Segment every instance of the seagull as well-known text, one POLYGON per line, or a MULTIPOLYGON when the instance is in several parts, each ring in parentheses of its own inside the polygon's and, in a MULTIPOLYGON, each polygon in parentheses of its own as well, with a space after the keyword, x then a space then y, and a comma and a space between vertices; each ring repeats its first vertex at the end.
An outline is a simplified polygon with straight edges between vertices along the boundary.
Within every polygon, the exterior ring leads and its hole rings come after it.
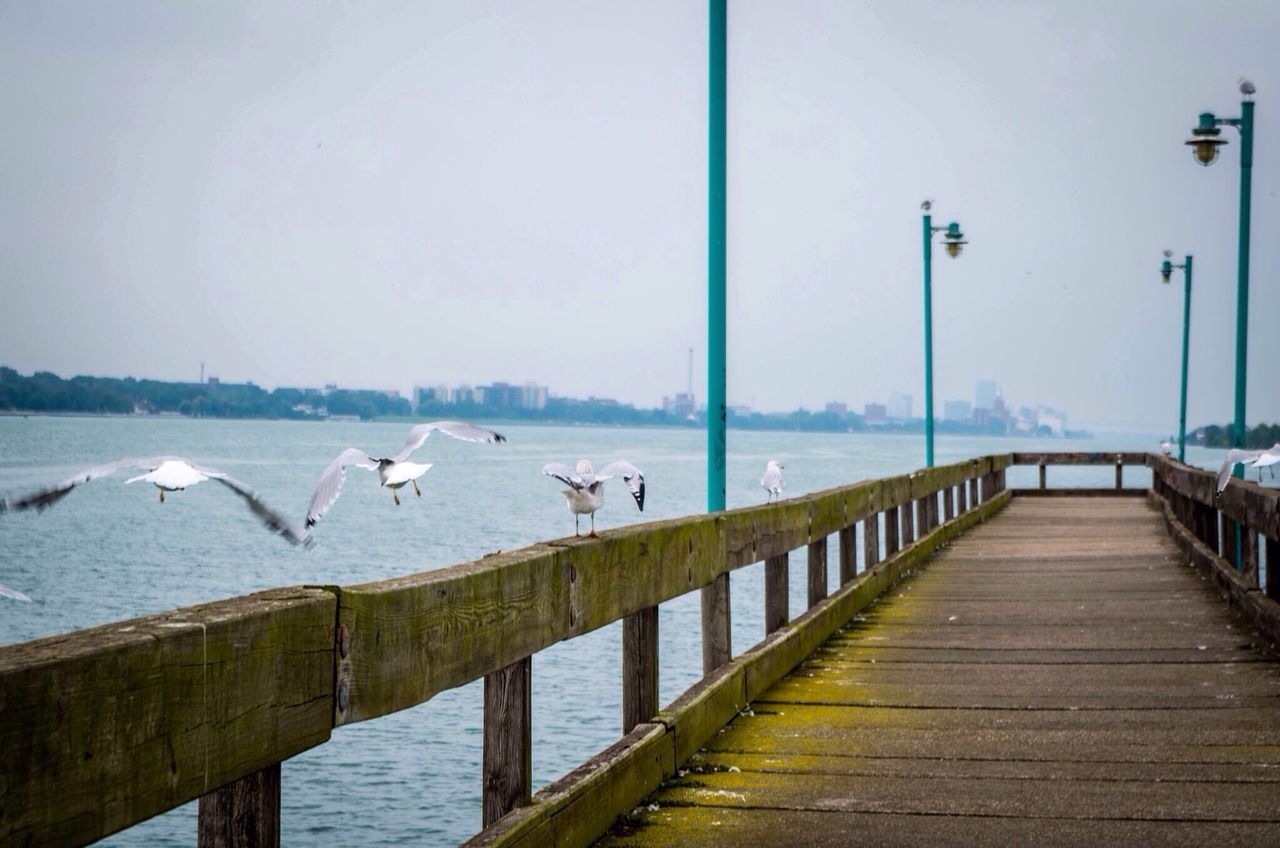
POLYGON ((1270 448, 1260 454, 1252 463, 1252 467, 1259 469, 1259 482, 1261 482, 1261 468, 1268 468, 1273 479, 1275 475, 1275 470, 1274 466, 1280 462, 1280 441, 1270 448))
MULTIPOLYGON (((1280 452, 1280 442, 1269 451, 1232 449, 1228 451, 1220 468, 1217 479, 1217 493, 1219 497, 1228 484, 1234 464, 1250 463, 1255 467, 1259 467, 1259 482, 1261 478, 1261 466, 1256 462, 1265 454, 1269 454, 1273 451, 1280 452)), ((1270 465, 1279 460, 1267 460, 1266 465, 1270 465)))
POLYGON ((1173 445, 1170 441, 1166 440, 1160 444, 1160 448, 1164 456, 1170 456, 1173 449, 1173 445))
POLYGON ((7 597, 18 601, 27 602, 31 602, 31 598, 23 593, 9 587, 0 582, 0 596, 7 597))
POLYGON ((125 485, 141 481, 152 483, 159 491, 159 500, 163 504, 166 491, 175 492, 211 479, 223 484, 244 500, 249 507, 262 521, 268 529, 296 545, 309 545, 310 538, 277 512, 266 506, 248 486, 223 472, 199 465, 179 456, 166 455, 149 458, 124 459, 93 467, 52 486, 18 498, 0 500, 0 513, 34 508, 41 512, 63 498, 75 488, 97 478, 106 476, 126 468, 145 469, 147 473, 126 480, 125 485))
POLYGON ((1248 98, 1256 93, 1256 88, 1254 84, 1247 79, 1242 77, 1238 80, 1240 93, 1248 98))
POLYGON ((433 465, 407 462, 407 458, 424 443, 433 430, 466 441, 492 443, 506 442, 505 437, 493 431, 467 423, 452 421, 435 421, 414 426, 400 451, 393 458, 376 458, 360 449, 348 448, 341 453, 327 466, 318 483, 307 511, 306 527, 310 528, 323 516, 338 498, 346 476, 346 469, 352 465, 379 472, 381 485, 390 489, 395 505, 400 505, 397 490, 410 483, 420 498, 421 492, 416 481, 433 465))
POLYGON ((932 201, 927 199, 921 203, 921 209, 926 212, 930 212, 932 205, 932 201))
POLYGON ((769 460, 760 483, 767 493, 767 500, 771 501, 775 496, 780 497, 784 485, 782 472, 783 466, 776 460, 769 460))
POLYGON ((604 505, 603 482, 613 476, 622 476, 640 511, 644 512, 645 484, 642 472, 626 460, 618 460, 607 465, 596 474, 590 460, 580 459, 574 470, 561 463, 551 463, 544 466, 543 473, 567 484, 570 488, 563 491, 570 511, 575 515, 575 537, 580 535, 580 515, 589 513, 591 517, 591 530, 588 537, 598 537, 594 527, 594 513, 604 505))

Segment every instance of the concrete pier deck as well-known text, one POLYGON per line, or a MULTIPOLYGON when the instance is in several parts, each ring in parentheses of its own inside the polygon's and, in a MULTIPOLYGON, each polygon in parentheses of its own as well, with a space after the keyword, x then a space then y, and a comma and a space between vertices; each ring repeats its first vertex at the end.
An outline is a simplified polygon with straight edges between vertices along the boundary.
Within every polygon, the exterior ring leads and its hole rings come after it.
POLYGON ((729 845, 1111 844, 1220 845, 1280 844, 1280 664, 1257 634, 1230 610, 1173 545, 1160 516, 1143 498, 1016 498, 999 516, 955 541, 918 573, 850 623, 710 741, 678 775, 616 825, 600 844, 608 846, 729 845))

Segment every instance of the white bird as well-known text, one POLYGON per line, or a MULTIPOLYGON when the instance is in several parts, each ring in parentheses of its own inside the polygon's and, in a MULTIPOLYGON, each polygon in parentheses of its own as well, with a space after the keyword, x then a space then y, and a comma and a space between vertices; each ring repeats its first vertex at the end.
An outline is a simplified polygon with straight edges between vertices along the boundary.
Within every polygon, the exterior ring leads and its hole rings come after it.
POLYGON ((615 476, 621 476, 636 502, 639 509, 643 513, 645 494, 645 484, 642 472, 629 462, 620 460, 608 464, 596 474, 590 460, 580 459, 574 470, 561 463, 551 463, 544 466, 543 473, 567 484, 571 488, 563 490, 569 510, 575 515, 575 536, 580 535, 580 514, 591 514, 591 530, 588 537, 597 537, 594 527, 594 514, 604 503, 603 482, 615 476))
POLYGON ((1242 77, 1238 80, 1240 93, 1246 97, 1252 97, 1256 92, 1256 88, 1254 84, 1247 79, 1242 77))
POLYGON ((31 598, 23 593, 9 587, 0 582, 0 596, 7 597, 18 601, 31 602, 31 598))
POLYGON ((397 490, 411 482, 419 498, 422 494, 416 482, 433 465, 407 462, 407 458, 424 443, 433 430, 466 441, 492 443, 506 442, 505 437, 493 431, 467 423, 451 421, 435 421, 414 426, 400 451, 393 458, 376 458, 360 449, 348 448, 341 453, 327 466, 318 483, 307 511, 306 525, 309 529, 323 516, 337 499, 345 480, 347 467, 353 465, 379 472, 381 486, 390 488, 395 505, 400 505, 397 490))
POLYGON ((1166 440, 1160 444, 1160 448, 1163 454, 1163 455, 1167 456, 1171 455, 1174 446, 1170 441, 1166 440))
POLYGON ((164 502, 165 492, 181 491, 211 478, 230 489, 243 500, 270 530, 296 545, 304 545, 310 543, 310 538, 277 512, 266 506, 248 486, 225 473, 201 466, 181 457, 168 455, 149 458, 124 459, 91 468, 52 486, 18 498, 0 500, 0 513, 34 508, 43 511, 67 495, 75 488, 94 479, 112 474, 126 468, 146 469, 147 473, 126 480, 125 484, 143 481, 153 483, 159 490, 159 501, 164 502))
POLYGON ((1280 462, 1280 441, 1270 448, 1262 452, 1252 463, 1252 467, 1259 469, 1259 482, 1261 482, 1261 468, 1268 468, 1273 479, 1275 475, 1275 470, 1274 466, 1280 462))
POLYGON ((767 501, 771 501, 775 496, 780 497, 784 484, 782 472, 783 466, 776 460, 768 460, 760 485, 767 491, 767 501))
POLYGON ((1261 465, 1256 461, 1265 456, 1277 451, 1280 455, 1280 442, 1268 451, 1232 449, 1228 451, 1220 468, 1217 479, 1217 494, 1221 495, 1227 486, 1230 479, 1232 470, 1235 464, 1248 464, 1259 468, 1259 483, 1261 479, 1261 468, 1272 464, 1280 459, 1270 459, 1265 463, 1261 465))

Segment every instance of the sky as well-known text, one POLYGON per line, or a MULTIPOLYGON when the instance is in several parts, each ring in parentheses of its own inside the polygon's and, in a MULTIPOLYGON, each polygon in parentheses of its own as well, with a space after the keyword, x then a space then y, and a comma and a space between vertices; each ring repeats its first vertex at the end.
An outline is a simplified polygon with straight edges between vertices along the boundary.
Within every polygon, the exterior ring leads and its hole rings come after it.
MULTIPOLYGON (((695 349, 695 393, 706 395, 707 5, 697 0, 489 2, 0 2, 0 364, 29 371, 196 380, 201 372, 262 385, 372 387, 538 381, 559 395, 611 397, 649 407, 686 386, 688 348, 695 349)), ((891 392, 924 393, 921 200, 933 199, 935 223, 959 220, 970 243, 955 261, 935 247, 933 285, 936 401, 973 398, 975 381, 995 379, 1011 405, 1050 403, 1078 421, 1176 429, 1183 286, 1160 284, 1161 250, 1195 256, 1188 425, 1232 420, 1239 180, 1237 133, 1211 168, 1197 166, 1184 142, 1200 111, 1238 116, 1242 75, 1258 88, 1253 201, 1248 422, 1280 420, 1280 343, 1272 329, 1280 308, 1280 152, 1272 93, 1280 94, 1280 7, 1271 0, 1214 2, 887 2, 731 0, 728 25, 728 401, 768 411, 885 400, 891 392)))

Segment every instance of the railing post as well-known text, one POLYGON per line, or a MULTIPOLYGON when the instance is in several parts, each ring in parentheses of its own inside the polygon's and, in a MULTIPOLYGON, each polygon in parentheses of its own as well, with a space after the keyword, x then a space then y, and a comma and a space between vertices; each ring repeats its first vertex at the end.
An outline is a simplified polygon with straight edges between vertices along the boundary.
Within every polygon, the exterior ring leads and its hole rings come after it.
POLYGON ((942 490, 943 510, 943 515, 944 523, 952 521, 955 516, 954 498, 955 492, 954 487, 948 486, 942 490))
POLYGON ((1221 557, 1238 570, 1237 555, 1235 540, 1236 536, 1235 523, 1224 512, 1219 512, 1220 531, 1219 536, 1221 557))
POLYGON ((884 512, 885 532, 885 547, 886 557, 891 557, 900 550, 899 521, 899 508, 891 507, 884 512))
POLYGON ((915 538, 913 522, 913 503, 909 501, 898 507, 898 515, 901 534, 901 543, 903 549, 914 543, 915 538))
POLYGON ((1276 600, 1280 600, 1280 541, 1265 538, 1265 555, 1267 568, 1266 583, 1264 590, 1266 597, 1276 600))
POLYGON ((729 575, 726 571, 701 590, 703 672, 704 676, 710 673, 720 666, 730 661, 732 655, 730 623, 731 617, 729 575))
POLYGON ((1046 464, 1042 462, 1038 465, 1039 481, 1039 489, 1043 490, 1047 488, 1046 482, 1047 484, 1046 464))
POLYGON ((857 525, 856 522, 840 530, 838 535, 839 545, 839 582, 841 586, 856 578, 857 571, 856 550, 857 525))
POLYGON ((969 508, 967 499, 968 485, 963 481, 956 487, 957 501, 957 514, 961 515, 968 511, 969 508))
POLYGON ((827 564, 827 537, 812 542, 808 546, 808 608, 811 608, 827 596, 828 581, 827 564))
POLYGON ((236 846, 263 846, 267 848, 277 848, 280 844, 280 794, 281 764, 277 762, 201 796, 198 805, 198 848, 232 848, 236 846))
POLYGON ((1115 466, 1115 488, 1118 490, 1123 488, 1123 465, 1120 459, 1117 458, 1115 466))
POLYGON ((914 529, 915 538, 920 538, 928 534, 929 528, 928 508, 926 499, 922 497, 914 502, 915 513, 914 520, 914 529))
POLYGON ((1254 530, 1246 525, 1242 524, 1242 543, 1241 547, 1242 563, 1240 569, 1241 575, 1249 586, 1259 588, 1259 567, 1258 558, 1259 554, 1258 535, 1254 530))
POLYGON ((531 656, 484 676, 483 779, 483 826, 487 827, 515 808, 531 802, 531 656))
POLYGON ((623 619, 623 661, 622 665, 623 683, 622 715, 623 735, 627 734, 637 725, 648 720, 658 712, 659 670, 658 609, 656 605, 641 610, 623 619))
POLYGON ((785 553, 765 559, 765 631, 767 635, 786 625, 789 617, 789 555, 785 553))
POLYGON ((970 508, 976 508, 981 504, 979 488, 979 477, 975 476, 968 481, 969 499, 970 508))
POLYGON ((870 569, 880 561, 879 553, 880 541, 879 515, 874 513, 864 520, 864 570, 870 569))

